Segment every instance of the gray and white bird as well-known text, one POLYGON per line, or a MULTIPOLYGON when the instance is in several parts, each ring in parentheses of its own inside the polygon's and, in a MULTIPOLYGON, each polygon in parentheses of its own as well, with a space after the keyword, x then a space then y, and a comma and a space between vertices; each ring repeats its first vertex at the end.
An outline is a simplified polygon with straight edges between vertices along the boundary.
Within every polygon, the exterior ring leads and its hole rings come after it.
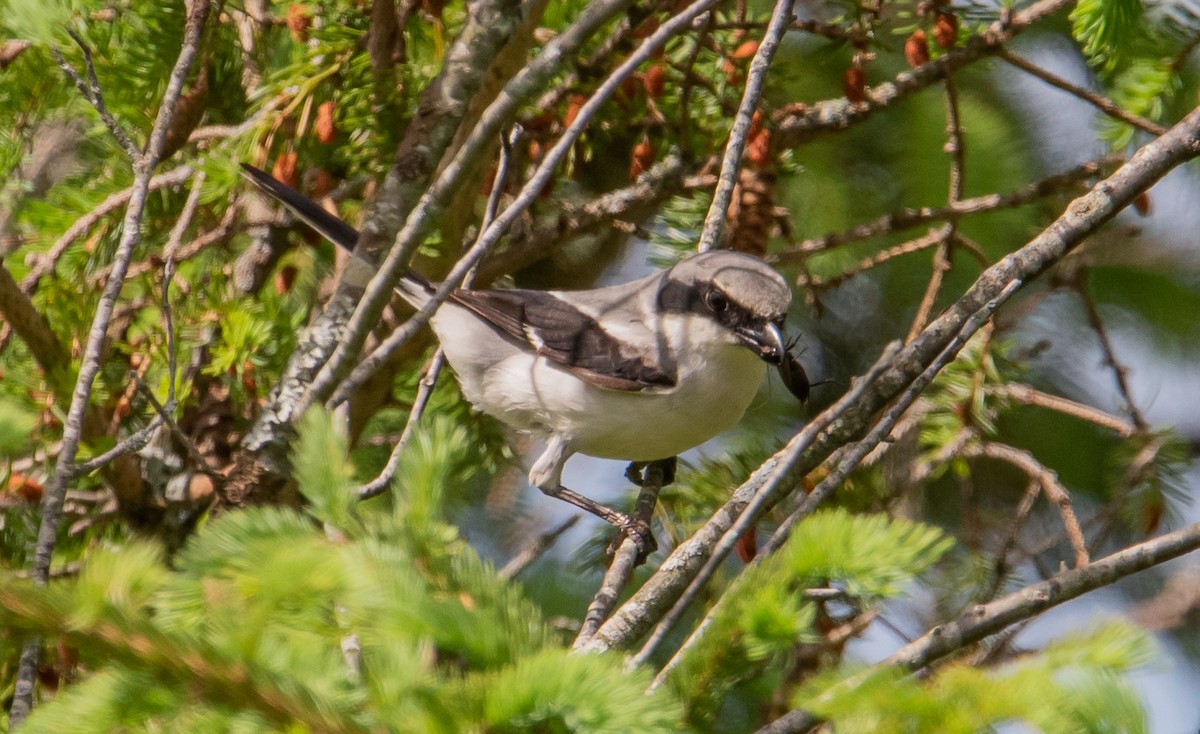
MULTIPOLYGON (((624 284, 582 291, 492 290, 457 289, 430 321, 466 398, 479 409, 518 430, 546 437, 548 444, 529 472, 529 481, 546 494, 566 500, 627 531, 645 551, 654 541, 627 516, 561 486, 564 463, 575 453, 642 463, 673 458, 737 424, 752 401, 770 364, 777 366, 786 386, 802 401, 808 397, 808 382, 798 361, 789 352, 781 328, 793 294, 777 271, 753 256, 731 251, 714 251, 690 256, 669 269, 624 284)), ((298 192, 256 168, 242 164, 248 179, 338 246, 353 251, 359 233, 298 192)), ((429 281, 410 271, 396 289, 412 306, 420 308, 435 292, 429 281)))

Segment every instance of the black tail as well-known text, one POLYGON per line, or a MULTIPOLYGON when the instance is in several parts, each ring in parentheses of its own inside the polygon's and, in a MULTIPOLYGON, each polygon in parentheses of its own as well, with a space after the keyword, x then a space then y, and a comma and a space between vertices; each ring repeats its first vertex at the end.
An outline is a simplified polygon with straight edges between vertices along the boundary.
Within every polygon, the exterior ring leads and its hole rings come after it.
POLYGON ((349 251, 353 251, 359 237, 359 232, 348 224, 325 210, 316 203, 298 191, 279 181, 269 174, 249 164, 242 163, 241 167, 244 176, 259 189, 282 203, 297 217, 334 244, 349 251))

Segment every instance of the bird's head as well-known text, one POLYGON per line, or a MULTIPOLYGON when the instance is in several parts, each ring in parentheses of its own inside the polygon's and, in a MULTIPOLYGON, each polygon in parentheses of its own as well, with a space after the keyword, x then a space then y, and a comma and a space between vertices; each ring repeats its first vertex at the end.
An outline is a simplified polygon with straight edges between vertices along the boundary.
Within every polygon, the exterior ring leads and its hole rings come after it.
POLYGON ((659 294, 659 306, 662 311, 690 314, 713 322, 735 343, 750 349, 765 361, 777 367, 787 387, 802 401, 808 397, 808 381, 798 361, 790 354, 782 334, 783 323, 792 298, 791 290, 781 275, 763 261, 748 254, 725 250, 718 250, 692 256, 681 261, 668 271, 659 294))

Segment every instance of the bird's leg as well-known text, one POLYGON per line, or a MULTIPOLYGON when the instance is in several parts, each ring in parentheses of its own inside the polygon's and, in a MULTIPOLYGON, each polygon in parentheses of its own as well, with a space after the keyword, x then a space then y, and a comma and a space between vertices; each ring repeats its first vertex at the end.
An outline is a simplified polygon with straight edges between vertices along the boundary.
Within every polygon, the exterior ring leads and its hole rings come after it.
POLYGON ((634 540, 639 549, 639 557, 644 557, 655 550, 657 546, 648 521, 641 522, 625 514, 607 507, 561 485, 562 469, 571 452, 565 440, 558 436, 552 436, 546 449, 533 466, 529 474, 530 482, 548 496, 565 501, 598 517, 617 528, 634 540))
MULTIPOLYGON (((657 549, 657 543, 652 533, 649 522, 625 514, 605 506, 561 485, 558 485, 552 489, 542 489, 544 494, 567 502, 596 516, 620 530, 623 535, 627 535, 639 546, 639 558, 644 558, 657 549)), ((618 540, 623 536, 619 535, 618 540)))

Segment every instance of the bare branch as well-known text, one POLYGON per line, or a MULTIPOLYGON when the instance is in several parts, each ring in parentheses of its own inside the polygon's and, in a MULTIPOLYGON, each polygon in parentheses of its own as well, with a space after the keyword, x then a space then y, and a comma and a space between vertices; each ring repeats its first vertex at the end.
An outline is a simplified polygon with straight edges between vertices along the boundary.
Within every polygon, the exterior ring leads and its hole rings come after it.
MULTIPOLYGON (((1138 572, 1151 568, 1200 548, 1200 523, 1133 546, 1082 567, 1066 571, 1042 582, 1031 585, 989 603, 973 606, 956 620, 930 629, 926 634, 906 645, 884 661, 838 683, 837 689, 853 687, 884 669, 899 666, 911 670, 917 670, 1017 624, 1022 623, 1049 609, 1138 572)), ((807 711, 795 709, 758 730, 755 734, 794 734, 811 730, 820 721, 807 711)))
POLYGON ((1030 478, 1040 485, 1047 498, 1059 511, 1069 540, 1075 552, 1075 563, 1078 568, 1085 565, 1090 561, 1086 540, 1072 505, 1068 492, 1058 479, 1057 474, 1040 462, 1030 452, 991 441, 965 446, 962 456, 981 456, 1003 461, 1018 468, 1030 478))
MULTIPOLYGON (((635 540, 627 534, 623 538, 619 535, 620 542, 599 587, 587 609, 579 632, 572 646, 576 650, 582 650, 610 613, 641 559, 642 552, 635 540)), ((662 462, 656 461, 646 465, 633 517, 634 521, 644 527, 649 527, 658 496, 665 483, 665 470, 662 462)), ((675 459, 668 460, 673 467, 675 459)))
POLYGON ((1060 573, 1050 579, 1024 588, 990 603, 971 608, 955 621, 935 627, 888 658, 884 665, 899 665, 912 669, 920 668, 1016 623, 1029 619, 1042 612, 1140 571, 1148 569, 1200 548, 1200 523, 1132 546, 1086 565, 1060 573))
POLYGON ((1002 47, 997 51, 997 55, 1006 62, 1042 80, 1052 86, 1069 93, 1091 104, 1105 114, 1117 120, 1128 124, 1154 136, 1161 136, 1167 128, 1152 121, 1127 111, 1108 98, 1072 83, 1061 77, 1002 47))
POLYGON ((1115 350, 1099 312, 1087 289, 1085 277, 1087 271, 1081 270, 1072 284, 1072 288, 1082 303, 1089 325, 1096 334, 1104 354, 1105 364, 1111 368, 1117 386, 1129 412, 1134 425, 1142 432, 1148 430, 1148 424, 1133 398, 1128 379, 1129 368, 1117 359, 1115 350))
MULTIPOLYGON (((134 186, 111 195, 85 215, 74 222, 45 254, 39 255, 36 262, 22 282, 21 289, 29 295, 36 291, 40 279, 54 272, 58 262, 66 251, 79 239, 87 234, 101 219, 120 208, 128 205, 134 192, 134 186)), ((156 175, 149 181, 148 192, 167 187, 179 186, 196 173, 191 166, 181 166, 166 173, 156 175)))
POLYGON ((879 110, 886 108, 943 79, 949 74, 994 53, 1013 37, 1033 23, 1072 5, 1072 0, 1038 0, 1012 15, 1010 19, 1002 18, 959 48, 954 49, 914 70, 901 73, 892 81, 869 88, 866 103, 855 104, 844 98, 824 101, 808 106, 797 107, 777 119, 775 144, 784 147, 795 147, 823 134, 841 130, 866 120, 879 110))
POLYGON ((996 397, 1009 398, 1020 403, 1044 408, 1077 418, 1112 431, 1123 437, 1133 436, 1138 430, 1136 426, 1130 422, 1099 409, 1058 396, 1045 393, 1025 384, 1010 383, 993 390, 996 397))
POLYGON ((91 49, 87 44, 72 28, 68 27, 67 32, 79 47, 84 55, 87 78, 86 82, 81 78, 76 70, 65 59, 56 45, 51 45, 51 50, 59 66, 71 80, 87 101, 95 108, 105 125, 124 150, 131 160, 136 161, 141 157, 141 153, 133 141, 108 109, 104 101, 103 94, 95 70, 91 49))
POLYGON ((869 238, 938 221, 953 221, 968 215, 997 209, 1018 207, 1045 197, 1065 192, 1085 180, 1105 172, 1124 161, 1124 155, 1109 155, 1094 161, 1089 161, 1061 174, 1055 175, 1007 193, 995 193, 963 200, 937 208, 906 209, 887 215, 844 232, 802 241, 792 249, 775 256, 775 262, 785 263, 800 260, 810 255, 869 238))
POLYGON ((827 278, 805 274, 800 275, 797 280, 797 285, 816 290, 825 290, 837 287, 846 281, 897 257, 921 251, 940 244, 945 239, 941 228, 918 238, 904 242, 865 258, 846 270, 831 277, 827 278))
POLYGON ((576 524, 582 516, 577 514, 571 516, 566 520, 550 530, 539 535, 529 544, 510 559, 497 573, 501 579, 510 580, 518 575, 543 553, 564 533, 576 524))
POLYGON ((751 62, 741 102, 733 123, 724 154, 716 188, 699 239, 698 250, 702 252, 721 247, 724 235, 724 225, 737 181, 741 160, 755 111, 759 104, 767 71, 783 35, 792 21, 794 0, 777 0, 770 20, 761 42, 751 62))
POLYGON ((444 351, 439 347, 431 359, 418 385, 418 389, 410 412, 400 436, 392 450, 383 470, 375 478, 359 487, 356 491, 359 500, 364 500, 383 494, 389 488, 402 459, 403 455, 428 402, 444 362, 444 351))
MULTIPOLYGON (((951 158, 947 203, 951 207, 962 198, 965 180, 965 144, 959 107, 957 88, 952 76, 947 76, 944 83, 947 125, 947 139, 945 150, 951 158)), ((951 266, 951 249, 955 242, 957 220, 951 220, 938 231, 941 240, 933 257, 930 277, 905 341, 912 341, 924 327, 933 311, 945 277, 951 266)))

